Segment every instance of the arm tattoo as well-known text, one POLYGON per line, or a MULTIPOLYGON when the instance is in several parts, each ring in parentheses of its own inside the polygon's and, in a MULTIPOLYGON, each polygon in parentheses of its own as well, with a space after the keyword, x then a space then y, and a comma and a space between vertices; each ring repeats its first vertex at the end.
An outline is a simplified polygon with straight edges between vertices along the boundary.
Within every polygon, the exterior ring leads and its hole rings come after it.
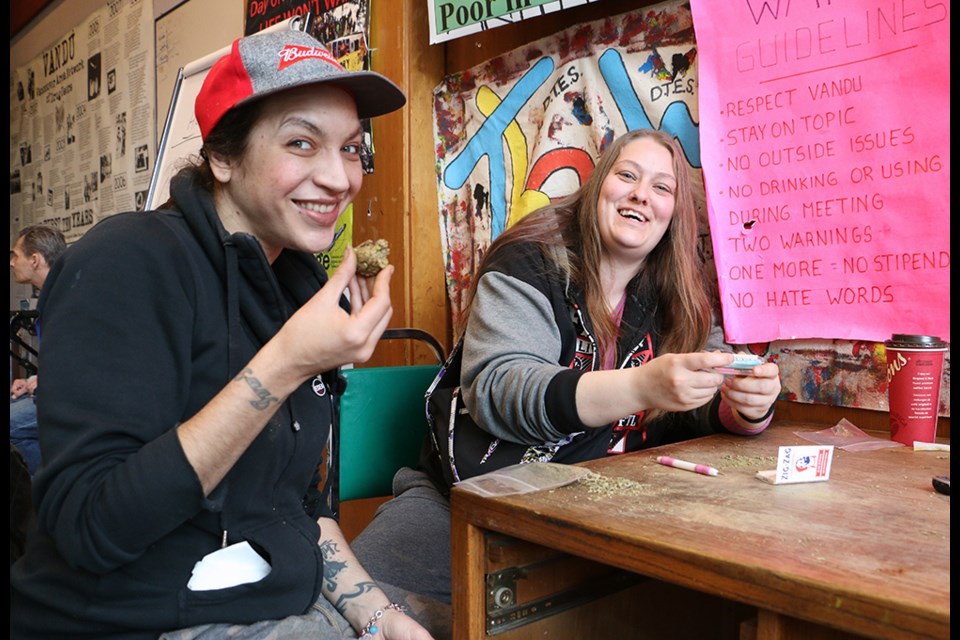
POLYGON ((331 541, 327 540, 320 543, 320 550, 323 557, 323 576, 326 588, 331 592, 335 591, 337 587, 336 576, 347 568, 347 564, 342 561, 333 559, 338 550, 338 545, 331 541))
POLYGON ((335 577, 348 567, 344 561, 334 561, 325 559, 323 563, 323 577, 326 588, 331 592, 336 591, 338 585, 335 577))
MULTIPOLYGON (((329 540, 325 540, 319 543, 323 560, 323 574, 325 587, 331 594, 337 591, 338 585, 336 577, 347 568, 347 563, 338 559, 334 559, 339 550, 338 544, 329 540)), ((355 583, 353 592, 341 594, 333 605, 339 610, 343 612, 343 607, 347 605, 348 601, 359 597, 377 588, 377 583, 368 581, 355 583)))
POLYGON ((321 553, 325 561, 331 559, 333 555, 339 551, 338 546, 336 543, 329 540, 326 540, 318 544, 320 545, 321 553))
POLYGON ((377 588, 377 584, 371 581, 371 582, 366 581, 364 582, 360 582, 355 585, 355 591, 342 594, 333 605, 340 611, 344 611, 343 607, 346 605, 348 600, 352 600, 372 591, 377 588))
POLYGON ((267 408, 271 402, 280 402, 268 390, 264 388, 259 380, 253 376, 251 368, 246 368, 238 374, 235 380, 242 380, 251 388, 258 397, 258 399, 249 403, 257 410, 263 410, 267 408))

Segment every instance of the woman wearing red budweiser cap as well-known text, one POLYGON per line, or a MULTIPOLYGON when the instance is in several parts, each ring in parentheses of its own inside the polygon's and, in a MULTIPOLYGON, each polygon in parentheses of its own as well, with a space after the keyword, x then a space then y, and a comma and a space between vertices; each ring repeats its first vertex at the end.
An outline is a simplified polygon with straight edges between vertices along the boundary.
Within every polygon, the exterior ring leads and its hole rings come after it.
POLYGON ((432 611, 400 591, 377 585, 357 562, 336 521, 335 469, 328 451, 343 383, 338 367, 368 360, 392 313, 389 291, 392 266, 368 280, 358 277, 352 250, 330 277, 312 256, 333 244, 335 220, 357 194, 363 178, 361 120, 403 107, 405 96, 392 82, 373 72, 346 72, 318 41, 297 31, 278 31, 241 38, 210 71, 196 99, 196 115, 203 139, 201 158, 171 179, 169 201, 156 211, 123 213, 105 218, 70 248, 47 278, 39 306, 44 325, 44 395, 37 408, 43 461, 33 484, 37 516, 24 554, 11 568, 11 630, 14 638, 323 639, 429 640, 432 611))

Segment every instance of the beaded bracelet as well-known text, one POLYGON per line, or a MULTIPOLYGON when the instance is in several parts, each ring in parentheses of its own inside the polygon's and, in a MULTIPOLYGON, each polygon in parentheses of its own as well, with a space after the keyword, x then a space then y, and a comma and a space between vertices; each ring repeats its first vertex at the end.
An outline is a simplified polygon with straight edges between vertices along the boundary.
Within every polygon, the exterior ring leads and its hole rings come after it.
POLYGON ((382 608, 377 610, 360 632, 359 638, 363 640, 371 638, 378 633, 379 629, 377 623, 383 616, 387 610, 395 610, 405 615, 407 610, 405 606, 395 603, 389 603, 382 608))

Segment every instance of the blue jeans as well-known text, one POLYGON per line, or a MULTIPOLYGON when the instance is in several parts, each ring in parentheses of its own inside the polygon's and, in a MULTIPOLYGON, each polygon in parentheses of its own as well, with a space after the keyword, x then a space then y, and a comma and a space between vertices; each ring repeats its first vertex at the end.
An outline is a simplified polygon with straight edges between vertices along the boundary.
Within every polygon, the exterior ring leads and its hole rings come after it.
POLYGON ((32 478, 40 464, 41 458, 38 436, 37 412, 34 396, 24 395, 16 399, 11 399, 10 406, 10 441, 22 455, 32 478))

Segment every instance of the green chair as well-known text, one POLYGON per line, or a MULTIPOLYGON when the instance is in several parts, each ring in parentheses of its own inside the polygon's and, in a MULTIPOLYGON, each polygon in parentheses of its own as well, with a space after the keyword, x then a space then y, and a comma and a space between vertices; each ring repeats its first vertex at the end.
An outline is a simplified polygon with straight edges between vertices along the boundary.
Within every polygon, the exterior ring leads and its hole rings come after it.
POLYGON ((417 329, 388 329, 380 339, 414 339, 426 342, 437 357, 437 365, 353 368, 342 370, 348 384, 340 402, 340 423, 337 447, 339 451, 339 501, 392 495, 392 479, 396 471, 403 466, 416 467, 427 428, 425 404, 425 394, 444 360, 443 348, 432 335, 417 329))

